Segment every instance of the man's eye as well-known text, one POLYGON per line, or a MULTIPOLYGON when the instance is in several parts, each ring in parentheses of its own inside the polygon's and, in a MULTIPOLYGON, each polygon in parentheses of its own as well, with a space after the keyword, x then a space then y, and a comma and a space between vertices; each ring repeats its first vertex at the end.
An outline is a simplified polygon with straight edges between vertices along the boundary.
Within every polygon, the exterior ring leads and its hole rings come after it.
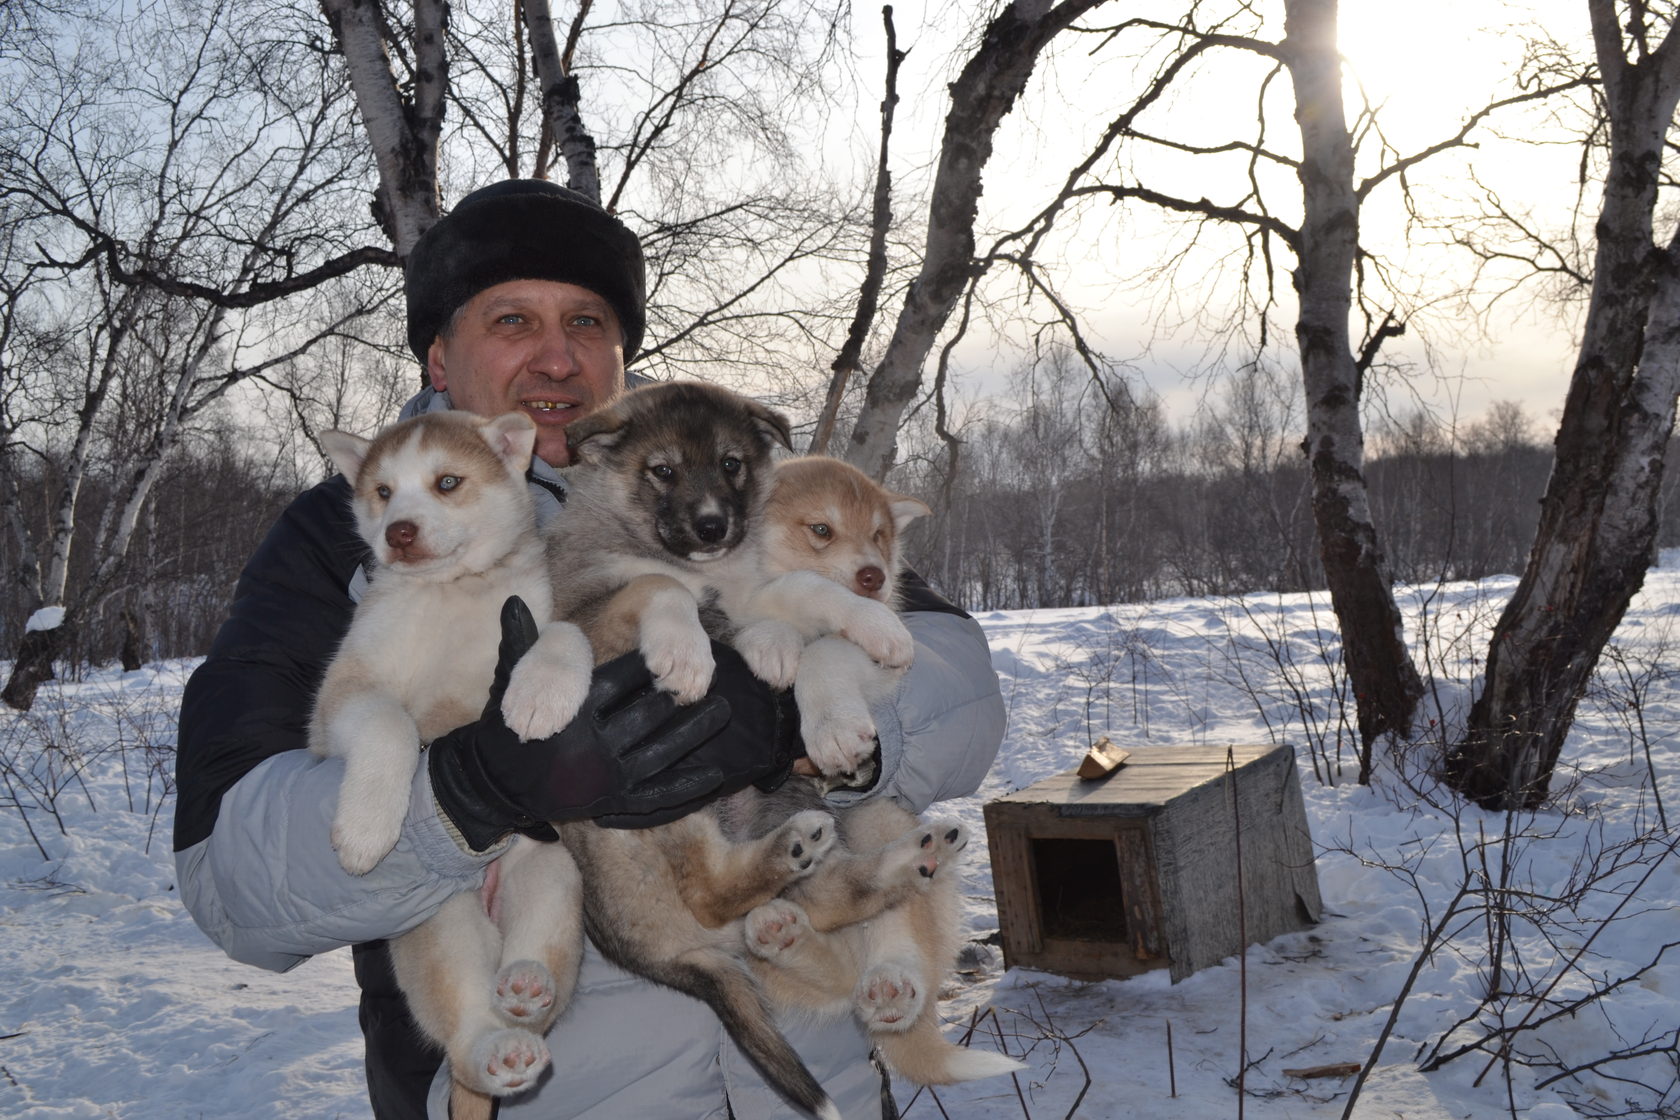
POLYGON ((451 491, 455 489, 461 484, 462 480, 459 476, 449 475, 443 475, 438 478, 436 484, 438 490, 445 492, 451 491))

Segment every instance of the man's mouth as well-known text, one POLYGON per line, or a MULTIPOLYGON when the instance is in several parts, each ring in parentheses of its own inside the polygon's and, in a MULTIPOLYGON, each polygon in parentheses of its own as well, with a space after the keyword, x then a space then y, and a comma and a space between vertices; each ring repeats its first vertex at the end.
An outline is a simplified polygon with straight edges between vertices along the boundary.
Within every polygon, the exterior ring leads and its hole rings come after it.
POLYGON ((578 406, 570 402, 539 400, 528 400, 522 402, 526 408, 546 415, 551 415, 573 410, 578 406))

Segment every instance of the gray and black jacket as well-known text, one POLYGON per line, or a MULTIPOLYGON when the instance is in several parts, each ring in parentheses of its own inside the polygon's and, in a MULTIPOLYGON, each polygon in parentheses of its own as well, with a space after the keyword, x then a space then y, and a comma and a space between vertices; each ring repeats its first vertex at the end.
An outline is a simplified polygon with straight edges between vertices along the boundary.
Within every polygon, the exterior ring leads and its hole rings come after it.
MULTIPOLYGON (((479 887, 493 854, 467 853, 452 839, 434 805, 426 766, 417 767, 407 820, 398 847, 365 877, 343 872, 328 841, 343 762, 315 757, 306 750, 306 728, 315 691, 349 624, 366 549, 354 530, 346 481, 336 477, 304 493, 284 512, 243 571, 229 618, 185 691, 180 720, 174 843, 183 901, 206 934, 233 959, 277 971, 290 970, 316 954, 353 945, 371 1101, 380 1119, 422 1117, 441 1056, 422 1043, 392 978, 384 940, 421 924, 449 895, 479 887)), ((618 970, 589 948, 574 1001, 548 1038, 555 1062, 535 1091, 504 1103, 501 1116, 578 1120, 643 1118, 763 1120, 791 1113, 757 1075, 703 1004, 618 970)), ((976 791, 1001 742, 1005 714, 984 636, 973 620, 912 579, 905 620, 916 641, 916 656, 894 702, 875 712, 882 752, 881 774, 874 789, 833 794, 834 799, 890 795, 912 810, 976 791)), ((789 1025, 789 1035, 849 1120, 880 1116, 880 1075, 870 1066, 868 1036, 847 1020, 789 1025)), ((532 490, 563 532, 563 483, 538 462, 532 490)))

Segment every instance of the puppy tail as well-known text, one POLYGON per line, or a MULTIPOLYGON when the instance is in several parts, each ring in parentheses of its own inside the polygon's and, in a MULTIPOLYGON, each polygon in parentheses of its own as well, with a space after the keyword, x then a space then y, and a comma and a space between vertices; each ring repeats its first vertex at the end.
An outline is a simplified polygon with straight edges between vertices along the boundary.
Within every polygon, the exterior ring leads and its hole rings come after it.
POLYGON ((450 1120, 491 1120, 493 1113, 493 1102, 491 1097, 457 1082, 452 1082, 451 1087, 449 1109, 450 1120))
POLYGON ((687 962, 678 968, 685 974, 672 985, 707 1002, 736 1042, 772 1087, 804 1112, 821 1120, 840 1120, 840 1112, 775 1024, 767 1001, 750 973, 735 960, 724 957, 702 964, 687 962))
POLYGON ((874 1031, 871 1038, 894 1071, 911 1081, 926 1085, 942 1085, 1011 1073, 1026 1068, 1023 1063, 998 1052, 959 1046, 944 1037, 938 1027, 935 1016, 923 1013, 907 1030, 900 1032, 874 1031))

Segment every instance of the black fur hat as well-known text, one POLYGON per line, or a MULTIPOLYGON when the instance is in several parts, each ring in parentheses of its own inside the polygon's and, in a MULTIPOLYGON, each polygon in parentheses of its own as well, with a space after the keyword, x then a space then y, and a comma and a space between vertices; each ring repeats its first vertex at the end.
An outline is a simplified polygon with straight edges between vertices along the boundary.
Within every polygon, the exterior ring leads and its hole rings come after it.
POLYGON ((471 193, 420 237, 408 259, 405 274, 408 338, 411 349, 423 365, 432 342, 457 309, 481 291, 509 280, 538 279, 571 283, 599 294, 614 309, 622 325, 626 361, 638 351, 645 328, 645 264, 639 241, 622 223, 585 195, 543 180, 506 180, 471 193))

